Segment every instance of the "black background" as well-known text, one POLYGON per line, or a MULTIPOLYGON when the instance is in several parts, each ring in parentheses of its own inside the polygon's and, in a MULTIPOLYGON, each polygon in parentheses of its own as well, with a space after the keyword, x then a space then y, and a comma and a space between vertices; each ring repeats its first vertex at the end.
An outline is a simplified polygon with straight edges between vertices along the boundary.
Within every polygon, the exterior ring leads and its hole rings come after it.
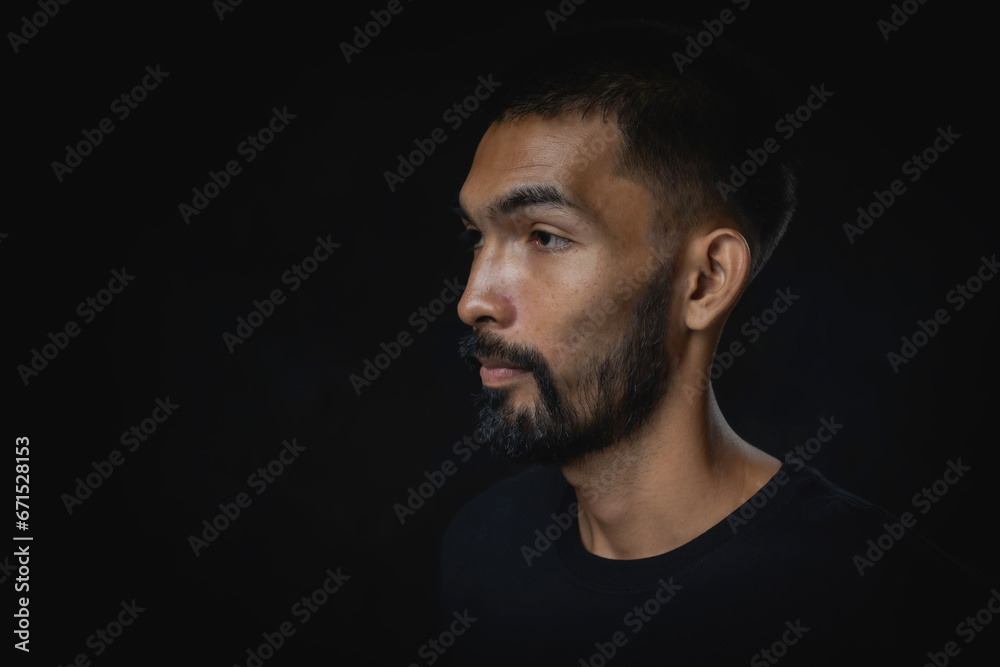
MULTIPOLYGON (((210 1, 182 5, 70 2, 15 54, 7 44, 6 214, 0 227, 5 367, 2 438, 31 437, 31 654, 14 651, 17 664, 69 664, 81 652, 98 664, 238 664, 285 620, 298 630, 266 664, 426 665, 417 649, 440 630, 428 621, 437 544, 448 519, 465 500, 517 469, 482 450, 463 463, 451 447, 475 428, 469 399, 481 384, 455 354, 466 329, 452 306, 419 334, 408 317, 440 296, 446 280, 468 276, 469 257, 454 250, 460 224, 448 207, 463 181, 484 124, 477 114, 453 131, 441 113, 474 92, 479 74, 501 76, 511 58, 554 34, 545 13, 559 2, 469 4, 403 2, 404 10, 348 63, 339 47, 385 3, 320 4, 244 2, 220 19, 210 1), (249 485, 246 479, 293 438, 307 450, 196 558, 187 540, 249 485), (167 396, 181 407, 70 515, 61 497, 120 445, 119 437, 167 396), (50 165, 107 116, 112 100, 134 87, 157 64, 170 75, 60 183, 50 165), (221 337, 276 287, 288 298, 232 355, 221 337), (72 319, 82 332, 26 386, 16 369, 72 319), (459 470, 402 526, 393 507, 450 458, 459 470), (234 158, 244 170, 187 225, 177 208, 234 158), (383 174, 439 126, 449 138, 391 193, 383 174), (290 608, 339 567, 351 578, 307 624, 299 625, 290 608), (124 266, 136 279, 89 325, 74 310, 124 266), (348 379, 405 330, 414 341, 358 396, 348 379), (250 165, 242 161, 236 146, 268 123, 275 106, 297 116, 250 165), (146 611, 101 656, 85 643, 132 598, 146 611), (328 235, 341 247, 293 293, 280 277, 328 235)), ((714 383, 721 406, 737 433, 778 457, 815 434, 823 416, 845 426, 811 461, 830 479, 896 513, 912 509, 911 498, 958 459, 972 468, 916 526, 956 556, 995 576, 996 436, 988 421, 995 400, 997 280, 957 312, 945 296, 998 250, 992 196, 995 165, 985 18, 948 3, 926 3, 886 42, 875 22, 890 17, 889 2, 849 11, 834 4, 753 1, 723 33, 770 65, 792 98, 805 102, 810 86, 823 84, 835 94, 795 136, 806 150, 799 211, 775 255, 732 315, 722 343, 744 338, 738 327, 771 305, 777 288, 801 298, 714 383), (852 245, 842 227, 897 177, 907 182, 907 192, 852 245), (940 307, 953 319, 896 374, 886 358, 940 307), (949 126, 962 137, 915 183, 900 166, 949 126)), ((659 11, 639 10, 640 3, 587 1, 559 26, 639 15, 698 24, 732 5, 723 1, 664 3, 659 11)), ((18 30, 37 5, 18 1, 4 11, 4 32, 18 30)), ((11 575, 0 584, 8 601, 16 599, 11 575)))

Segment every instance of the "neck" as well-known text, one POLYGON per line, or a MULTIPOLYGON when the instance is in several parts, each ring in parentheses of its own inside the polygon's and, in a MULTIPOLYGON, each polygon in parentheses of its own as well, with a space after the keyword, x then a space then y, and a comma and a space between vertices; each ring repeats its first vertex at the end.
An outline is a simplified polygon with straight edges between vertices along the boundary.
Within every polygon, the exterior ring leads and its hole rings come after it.
POLYGON ((579 509, 579 529, 583 546, 593 554, 612 559, 637 559, 663 554, 685 544, 721 521, 764 485, 782 465, 779 460, 746 443, 727 425, 710 386, 689 404, 692 397, 669 391, 656 413, 636 437, 562 466, 563 477, 575 488, 579 509))

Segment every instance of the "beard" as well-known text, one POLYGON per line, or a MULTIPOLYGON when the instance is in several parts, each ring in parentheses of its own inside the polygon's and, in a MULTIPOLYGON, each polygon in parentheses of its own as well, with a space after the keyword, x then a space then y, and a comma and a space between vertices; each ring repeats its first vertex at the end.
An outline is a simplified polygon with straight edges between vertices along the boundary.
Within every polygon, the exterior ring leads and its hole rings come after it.
MULTIPOLYGON (((494 457, 504 456, 517 463, 566 464, 583 458, 586 454, 603 450, 615 443, 627 442, 646 424, 666 392, 668 379, 665 343, 668 327, 672 266, 660 266, 650 281, 642 288, 621 339, 612 342, 607 353, 591 352, 574 376, 565 378, 564 389, 558 388, 552 371, 542 354, 533 347, 508 343, 497 333, 488 330, 478 337, 474 331, 462 339, 459 345, 460 356, 475 370, 481 365, 474 356, 489 357, 530 371, 540 395, 532 406, 520 406, 513 403, 511 387, 484 387, 474 397, 481 436, 487 440, 494 457)), ((598 330, 582 336, 576 334, 573 346, 581 356, 594 346, 586 344, 600 341, 598 330)))

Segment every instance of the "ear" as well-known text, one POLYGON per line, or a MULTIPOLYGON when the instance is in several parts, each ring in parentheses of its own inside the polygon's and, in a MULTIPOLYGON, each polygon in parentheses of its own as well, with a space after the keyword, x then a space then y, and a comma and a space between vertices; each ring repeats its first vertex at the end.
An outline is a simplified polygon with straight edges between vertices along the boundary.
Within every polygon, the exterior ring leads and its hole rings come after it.
POLYGON ((740 232, 730 227, 715 228, 707 234, 695 237, 686 246, 683 262, 684 274, 681 278, 684 290, 682 321, 690 330, 704 330, 724 319, 740 297, 746 285, 750 267, 750 250, 747 242, 740 232))

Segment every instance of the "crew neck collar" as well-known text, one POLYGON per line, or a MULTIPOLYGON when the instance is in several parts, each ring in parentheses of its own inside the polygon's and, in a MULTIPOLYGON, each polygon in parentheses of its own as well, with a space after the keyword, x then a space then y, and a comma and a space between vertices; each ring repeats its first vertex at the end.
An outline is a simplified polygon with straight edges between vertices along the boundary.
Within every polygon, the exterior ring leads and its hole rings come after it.
MULTIPOLYGON (((807 467, 796 459, 790 457, 759 491, 725 518, 688 542, 665 553, 645 558, 626 560, 604 558, 587 551, 580 538, 578 521, 556 542, 556 549, 558 556, 570 576, 583 586, 608 592, 630 593, 655 588, 673 576, 682 585, 684 575, 713 554, 729 549, 766 526, 770 521, 800 491, 807 467), (782 474, 788 476, 783 484, 778 484, 782 474)), ((562 491, 559 495, 559 511, 565 511, 576 498, 574 489, 556 469, 562 491)))

